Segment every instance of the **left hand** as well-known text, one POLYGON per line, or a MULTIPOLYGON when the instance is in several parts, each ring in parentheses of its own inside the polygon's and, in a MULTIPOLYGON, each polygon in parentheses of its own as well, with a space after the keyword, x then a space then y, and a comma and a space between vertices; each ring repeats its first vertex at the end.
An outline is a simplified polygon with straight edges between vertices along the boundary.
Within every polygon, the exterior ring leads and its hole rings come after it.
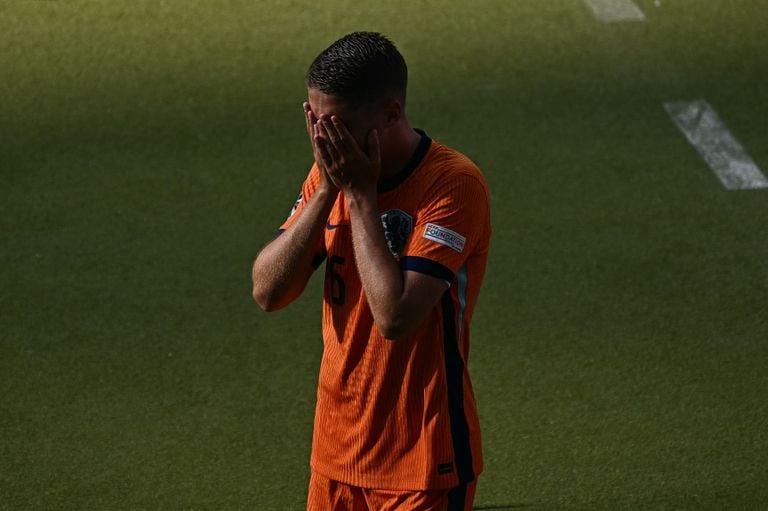
POLYGON ((381 168, 381 160, 378 134, 375 129, 368 133, 368 144, 367 153, 361 149, 357 142, 340 119, 336 116, 323 116, 316 124, 317 128, 314 140, 316 146, 330 177, 336 186, 346 194, 358 192, 375 192, 381 168))

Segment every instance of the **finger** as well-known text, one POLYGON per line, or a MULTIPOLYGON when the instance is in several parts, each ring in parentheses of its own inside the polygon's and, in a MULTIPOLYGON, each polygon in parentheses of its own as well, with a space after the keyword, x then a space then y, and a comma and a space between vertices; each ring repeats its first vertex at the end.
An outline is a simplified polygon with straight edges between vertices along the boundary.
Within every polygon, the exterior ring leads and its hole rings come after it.
POLYGON ((322 137, 319 131, 319 127, 316 125, 318 124, 314 118, 313 114, 310 112, 309 116, 310 118, 310 141, 312 146, 315 159, 319 166, 324 168, 326 164, 320 152, 319 147, 318 140, 322 140, 322 137))
POLYGON ((314 114, 309 103, 304 101, 304 107, 305 117, 307 124, 307 131, 311 139, 314 135, 314 126, 317 122, 317 119, 314 114))
POLYGON ((312 119, 313 115, 310 107, 308 102, 304 102, 303 107, 304 111, 305 121, 307 131, 311 144, 312 142, 314 133, 312 119))
POLYGON ((329 129, 323 121, 319 121, 316 125, 317 130, 320 137, 323 141, 326 149, 333 161, 338 161, 340 158, 340 153, 334 144, 331 134, 329 133, 329 129))
POLYGON ((347 147, 353 148, 357 148, 357 144, 354 138, 348 130, 344 124, 341 119, 336 116, 331 117, 332 124, 336 132, 337 132, 340 145, 347 147))
POLYGON ((339 153, 345 153, 346 147, 336 126, 336 122, 331 120, 337 117, 333 116, 331 119, 327 116, 323 116, 321 119, 322 124, 325 131, 328 135, 328 139, 337 151, 339 153))
POLYGON ((328 149, 328 145, 324 139, 319 135, 315 135, 314 140, 314 144, 316 151, 323 163, 326 169, 332 165, 333 161, 328 149))
POLYGON ((368 133, 368 149, 367 147, 368 156, 371 162, 375 162, 376 164, 380 164, 381 155, 380 152, 380 145, 377 130, 373 129, 368 133))

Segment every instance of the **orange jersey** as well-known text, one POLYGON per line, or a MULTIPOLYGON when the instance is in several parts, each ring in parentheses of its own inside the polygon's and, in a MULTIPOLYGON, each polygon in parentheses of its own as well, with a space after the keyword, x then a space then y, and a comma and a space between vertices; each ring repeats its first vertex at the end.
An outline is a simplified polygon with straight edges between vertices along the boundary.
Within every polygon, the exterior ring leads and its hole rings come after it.
MULTIPOLYGON (((326 256, 323 328, 324 348, 320 370, 311 459, 311 469, 331 479, 360 487, 397 490, 422 490, 450 488, 473 480, 483 468, 478 415, 467 366, 470 337, 470 323, 485 270, 491 232, 488 190, 480 170, 466 156, 435 141, 420 132, 422 140, 410 163, 399 175, 379 185, 379 206, 389 249, 405 271, 416 271, 444 280, 450 287, 423 323, 404 340, 385 340, 376 325, 365 296, 355 262, 349 213, 343 194, 339 195, 329 215, 323 239, 317 249, 317 264, 326 256)), ((319 184, 319 170, 315 164, 305 182, 300 197, 282 229, 289 229, 319 184)))

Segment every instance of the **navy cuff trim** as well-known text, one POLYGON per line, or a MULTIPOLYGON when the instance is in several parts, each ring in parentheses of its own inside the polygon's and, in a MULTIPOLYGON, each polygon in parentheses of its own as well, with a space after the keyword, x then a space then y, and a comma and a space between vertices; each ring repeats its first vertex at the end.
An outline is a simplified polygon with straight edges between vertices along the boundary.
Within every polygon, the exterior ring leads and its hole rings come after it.
POLYGON ((448 268, 430 259, 417 256, 406 256, 401 259, 400 264, 402 270, 414 271, 435 277, 444 281, 450 285, 454 279, 454 273, 448 268))

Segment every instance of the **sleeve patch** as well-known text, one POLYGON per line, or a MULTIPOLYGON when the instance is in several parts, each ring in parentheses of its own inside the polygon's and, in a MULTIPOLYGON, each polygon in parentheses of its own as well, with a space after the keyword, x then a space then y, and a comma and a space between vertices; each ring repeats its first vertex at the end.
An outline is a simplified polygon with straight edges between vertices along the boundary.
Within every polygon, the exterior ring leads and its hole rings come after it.
POLYGON ((289 218, 293 216, 301 204, 303 200, 303 193, 300 193, 292 208, 290 213, 289 218))
POLYGON ((466 242, 466 238, 455 232, 449 229, 432 223, 428 223, 423 234, 424 238, 447 246, 460 253, 463 252, 466 242))

